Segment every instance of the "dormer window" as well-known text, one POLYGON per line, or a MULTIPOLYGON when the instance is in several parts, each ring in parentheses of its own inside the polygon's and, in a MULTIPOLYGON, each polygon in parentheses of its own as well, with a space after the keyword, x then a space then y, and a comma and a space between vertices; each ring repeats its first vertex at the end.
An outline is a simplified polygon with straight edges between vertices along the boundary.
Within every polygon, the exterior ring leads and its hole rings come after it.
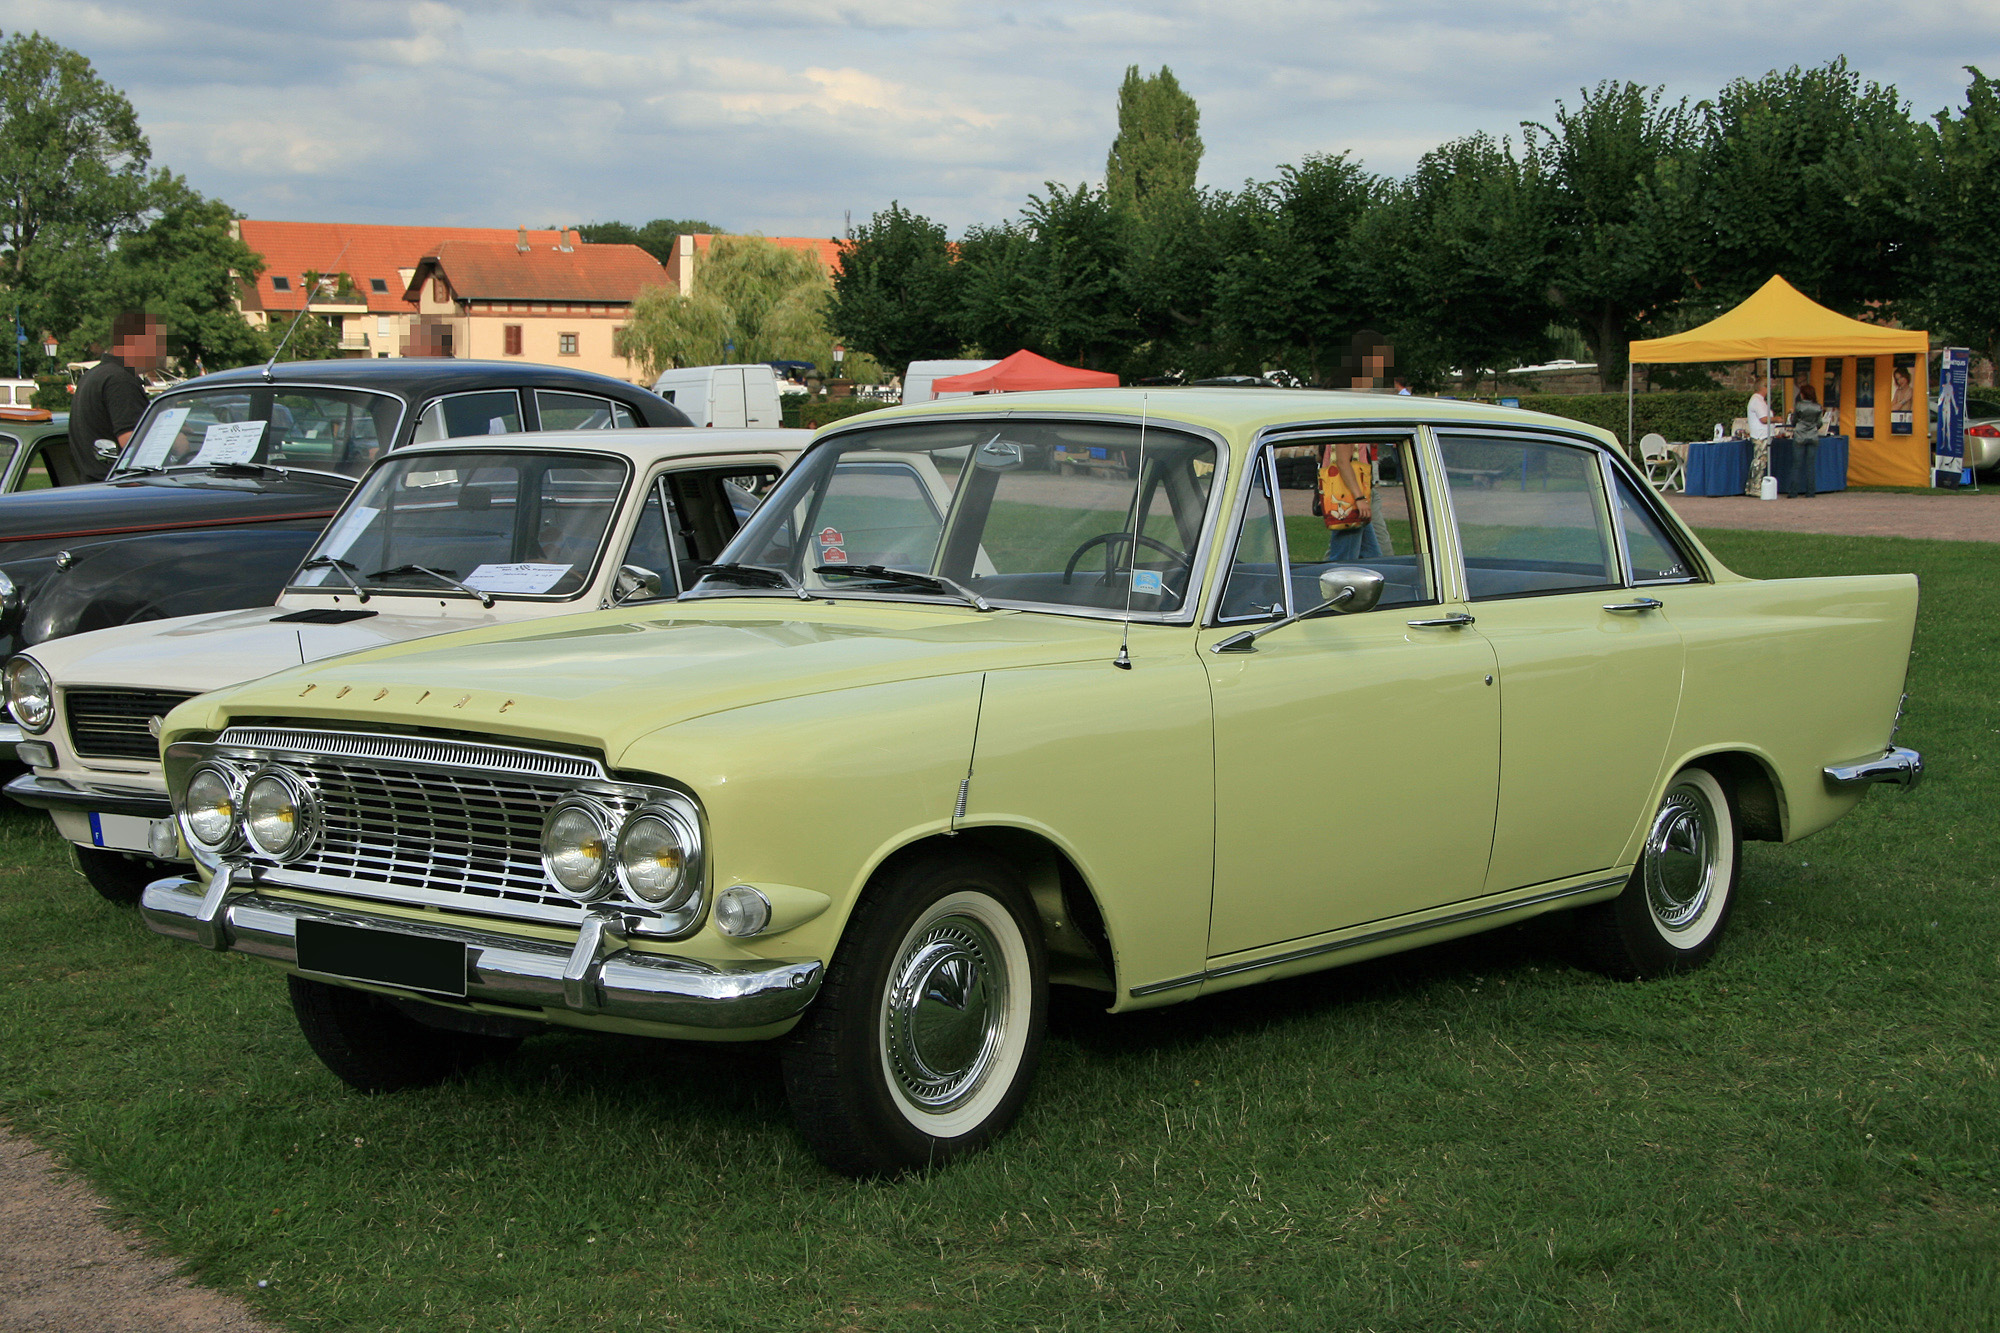
POLYGON ((289 277, 280 275, 273 275, 271 279, 273 291, 291 291, 291 285, 289 277))
POLYGON ((386 280, 381 278, 372 278, 370 281, 370 290, 374 293, 385 293, 388 291, 386 280))

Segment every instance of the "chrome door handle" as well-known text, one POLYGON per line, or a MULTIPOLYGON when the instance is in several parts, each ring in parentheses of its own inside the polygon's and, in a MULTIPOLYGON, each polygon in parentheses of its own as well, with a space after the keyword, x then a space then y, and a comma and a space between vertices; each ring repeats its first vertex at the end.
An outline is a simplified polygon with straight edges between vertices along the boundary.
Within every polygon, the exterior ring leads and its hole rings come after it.
POLYGON ((1471 615, 1463 613, 1453 613, 1442 618, 1417 620, 1406 622, 1409 627, 1439 627, 1458 628, 1472 625, 1476 619, 1471 615))
POLYGON ((1661 608, 1664 604, 1656 599, 1644 597, 1625 603, 1606 604, 1601 608, 1606 611, 1617 612, 1634 612, 1647 611, 1661 608))

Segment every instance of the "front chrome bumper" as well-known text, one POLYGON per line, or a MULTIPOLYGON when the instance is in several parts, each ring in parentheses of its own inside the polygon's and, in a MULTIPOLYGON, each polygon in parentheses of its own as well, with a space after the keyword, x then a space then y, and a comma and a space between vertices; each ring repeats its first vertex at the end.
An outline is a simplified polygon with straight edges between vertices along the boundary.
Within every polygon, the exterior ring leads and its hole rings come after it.
POLYGON ((171 819, 174 813, 167 795, 130 791, 106 791, 82 788, 60 779, 44 777, 30 771, 5 784, 4 793, 22 805, 42 810, 115 814, 147 819, 171 819))
POLYGON ((574 947, 492 931, 300 904, 262 895, 255 884, 235 881, 226 867, 207 886, 188 878, 161 879, 146 887, 140 913, 154 932, 216 950, 241 952, 297 966, 296 928, 300 921, 316 921, 466 945, 466 1000, 714 1029, 763 1027, 796 1017, 814 999, 825 972, 818 960, 718 963, 631 952, 613 920, 590 916, 574 947))
POLYGON ((1824 767, 1823 773, 1827 786, 1836 791, 1853 789, 1876 783, 1893 783, 1907 789, 1914 788, 1922 780, 1923 762, 1919 752, 1903 747, 1891 746, 1879 755, 1824 767))

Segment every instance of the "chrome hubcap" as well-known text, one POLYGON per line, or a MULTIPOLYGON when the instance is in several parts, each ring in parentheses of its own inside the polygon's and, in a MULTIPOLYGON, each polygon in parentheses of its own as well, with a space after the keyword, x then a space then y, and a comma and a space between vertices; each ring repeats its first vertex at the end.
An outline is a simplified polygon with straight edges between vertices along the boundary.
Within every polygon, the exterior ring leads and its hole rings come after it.
POLYGON ((1720 837, 1716 813, 1705 791, 1684 784, 1668 791, 1646 841, 1645 886, 1649 911, 1665 932, 1680 932, 1700 920, 1715 888, 1720 837))
POLYGON ((1002 1040, 1008 998, 1006 973, 998 943, 983 924, 967 916, 951 914, 928 924, 912 941, 892 970, 887 1000, 886 1029, 890 1068, 903 1095, 922 1110, 943 1113, 977 1090, 1002 1040))

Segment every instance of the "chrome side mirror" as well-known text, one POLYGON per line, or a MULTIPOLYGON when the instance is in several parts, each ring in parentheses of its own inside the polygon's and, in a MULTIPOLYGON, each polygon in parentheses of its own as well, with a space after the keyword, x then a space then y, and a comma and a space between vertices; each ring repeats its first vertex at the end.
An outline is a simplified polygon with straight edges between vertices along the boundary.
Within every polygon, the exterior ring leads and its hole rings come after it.
POLYGON ((660 596, 662 587, 662 578, 659 573, 637 565, 627 564, 621 566, 614 582, 614 605, 629 601, 656 598, 660 596))
POLYGON ((93 449, 97 458, 103 461, 115 461, 122 452, 122 446, 114 439, 99 438, 93 442, 93 449))
POLYGON ((1357 567, 1332 567, 1320 575, 1318 585, 1322 600, 1319 604, 1263 626, 1232 635, 1212 645, 1210 651, 1216 653, 1254 652, 1258 637, 1320 613, 1349 614, 1371 610, 1379 603, 1385 584, 1384 576, 1376 569, 1357 567))

